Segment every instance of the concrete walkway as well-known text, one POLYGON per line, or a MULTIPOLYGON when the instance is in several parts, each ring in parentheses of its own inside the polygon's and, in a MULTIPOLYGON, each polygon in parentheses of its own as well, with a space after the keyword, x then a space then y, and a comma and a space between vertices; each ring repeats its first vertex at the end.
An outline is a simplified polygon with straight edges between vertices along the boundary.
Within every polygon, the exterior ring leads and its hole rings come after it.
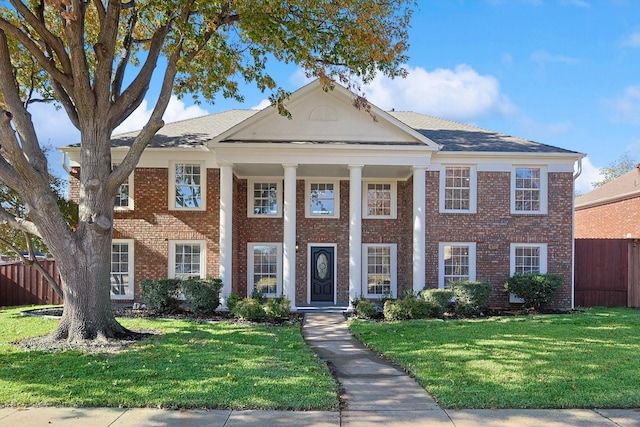
POLYGON ((416 382, 403 372, 380 359, 357 342, 349 333, 344 316, 339 313, 314 313, 306 313, 302 331, 308 344, 330 367, 340 382, 343 407, 340 412, 316 411, 264 411, 200 410, 178 411, 154 409, 94 408, 26 408, 0 407, 0 427, 28 426, 101 427, 161 427, 176 426, 181 427, 290 426, 321 427, 416 426, 477 427, 548 426, 553 427, 582 426, 640 427, 640 410, 591 410, 587 409, 565 410, 442 410, 436 403, 416 382))

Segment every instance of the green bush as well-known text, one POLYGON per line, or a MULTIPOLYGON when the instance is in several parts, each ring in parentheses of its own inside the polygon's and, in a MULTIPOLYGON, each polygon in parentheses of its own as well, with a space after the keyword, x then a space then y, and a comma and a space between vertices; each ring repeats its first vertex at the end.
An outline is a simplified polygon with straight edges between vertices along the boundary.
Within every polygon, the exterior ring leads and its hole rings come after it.
POLYGON ((491 295, 493 289, 491 284, 484 282, 461 281, 451 283, 450 287, 453 292, 454 300, 454 310, 458 315, 465 316, 478 316, 486 306, 491 295))
POLYGON ((229 310, 229 312, 232 312, 237 303, 242 300, 242 298, 240 294, 236 293, 231 293, 227 299, 227 307, 229 310))
POLYGON ((367 300, 360 300, 356 306, 356 314, 360 317, 370 319, 376 317, 378 313, 378 311, 375 303, 371 301, 367 300))
POLYGON ((287 319, 290 314, 290 300, 286 298, 271 298, 273 299, 268 299, 264 307, 265 314, 268 319, 274 320, 278 320, 287 319))
POLYGON ((180 279, 159 279, 155 280, 144 280, 139 284, 140 290, 140 298, 150 309, 155 310, 161 313, 169 313, 177 310, 181 303, 179 299, 180 291, 180 279))
POLYGON ((524 299, 524 306, 530 308, 539 308, 549 302, 553 297, 558 289, 562 286, 563 280, 562 276, 552 273, 545 274, 532 273, 528 274, 517 274, 508 279, 504 289, 508 292, 514 293, 516 297, 524 299))
POLYGON ((265 310, 259 300, 252 298, 246 298, 238 301, 233 310, 232 313, 235 317, 250 321, 262 319, 266 316, 265 310))
POLYGON ((449 306, 453 297, 453 293, 451 290, 443 289, 432 288, 430 289, 426 289, 420 292, 420 297, 433 305, 433 311, 432 315, 441 319, 449 306))
POLYGON ((396 320, 419 319, 433 317, 434 309, 434 304, 418 298, 412 295, 395 301, 389 300, 384 303, 383 313, 385 320, 396 320))
POLYGON ((199 314, 207 314, 215 312, 220 303, 220 291, 223 286, 222 280, 218 278, 206 279, 190 278, 182 281, 180 286, 187 302, 193 312, 199 314))

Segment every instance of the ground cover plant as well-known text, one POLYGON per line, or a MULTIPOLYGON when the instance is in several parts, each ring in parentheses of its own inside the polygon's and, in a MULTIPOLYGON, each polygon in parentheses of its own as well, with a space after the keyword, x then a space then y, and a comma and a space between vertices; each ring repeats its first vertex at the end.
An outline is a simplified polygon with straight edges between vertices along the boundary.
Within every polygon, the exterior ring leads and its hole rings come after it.
POLYGON ((406 369, 445 408, 573 408, 640 407, 639 367, 638 358, 640 351, 640 311, 631 309, 587 309, 573 314, 511 316, 445 321, 434 319, 388 322, 350 321, 350 329, 361 341, 406 369))
POLYGON ((16 340, 47 334, 56 327, 58 320, 41 317, 21 317, 19 308, 0 309, 0 405, 33 405, 127 407, 266 409, 338 410, 337 383, 328 370, 306 345, 301 337, 299 324, 275 326, 242 324, 229 322, 198 322, 180 319, 118 318, 125 327, 135 330, 152 330, 160 333, 139 342, 118 353, 93 354, 75 350, 59 352, 27 351, 12 344, 16 340))

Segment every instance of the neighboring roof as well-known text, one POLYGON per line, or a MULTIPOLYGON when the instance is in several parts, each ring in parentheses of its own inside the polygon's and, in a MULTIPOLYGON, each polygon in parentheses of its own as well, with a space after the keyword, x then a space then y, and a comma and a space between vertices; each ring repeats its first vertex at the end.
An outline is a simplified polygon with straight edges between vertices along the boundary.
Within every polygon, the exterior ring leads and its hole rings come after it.
POLYGON ((485 152, 558 153, 578 153, 576 152, 508 135, 461 123, 413 112, 392 112, 390 114, 430 139, 441 145, 443 151, 460 152, 464 151, 485 152))
POLYGON ((576 210, 595 206, 640 196, 640 165, 636 165, 632 170, 621 176, 601 186, 582 196, 576 198, 575 203, 576 210))

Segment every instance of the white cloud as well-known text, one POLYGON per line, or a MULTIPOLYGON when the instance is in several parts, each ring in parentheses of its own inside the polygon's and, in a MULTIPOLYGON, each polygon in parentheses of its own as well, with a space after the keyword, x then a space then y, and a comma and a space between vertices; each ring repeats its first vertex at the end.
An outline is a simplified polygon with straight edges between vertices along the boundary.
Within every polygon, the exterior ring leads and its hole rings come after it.
POLYGON ((635 86, 630 86, 625 89, 622 95, 615 99, 607 101, 607 103, 612 109, 613 115, 612 119, 617 122, 636 124, 640 124, 640 85, 635 86))
POLYGON ((593 165, 588 157, 582 158, 582 171, 580 175, 576 180, 575 185, 575 189, 577 193, 581 194, 585 194, 589 192, 593 189, 592 182, 596 182, 601 180, 602 178, 599 171, 599 167, 593 165))
POLYGON ((516 109, 507 96, 501 93, 498 80, 491 75, 481 75, 470 66, 462 64, 453 69, 436 69, 430 72, 423 68, 406 66, 409 73, 406 78, 391 79, 385 76, 377 76, 372 83, 363 88, 368 100, 382 109, 409 110, 456 120, 467 121, 489 116, 494 114, 505 115, 513 113, 516 109))
POLYGON ((633 33, 624 39, 623 43, 625 46, 634 47, 640 47, 640 32, 635 32, 633 33))
MULTIPOLYGON (((209 112, 196 105, 188 106, 182 101, 175 96, 171 96, 166 110, 163 116, 163 120, 168 123, 205 115, 209 112)), ((114 134, 118 134, 142 129, 149 119, 154 106, 150 106, 146 98, 137 109, 119 126, 114 130, 114 134)))

